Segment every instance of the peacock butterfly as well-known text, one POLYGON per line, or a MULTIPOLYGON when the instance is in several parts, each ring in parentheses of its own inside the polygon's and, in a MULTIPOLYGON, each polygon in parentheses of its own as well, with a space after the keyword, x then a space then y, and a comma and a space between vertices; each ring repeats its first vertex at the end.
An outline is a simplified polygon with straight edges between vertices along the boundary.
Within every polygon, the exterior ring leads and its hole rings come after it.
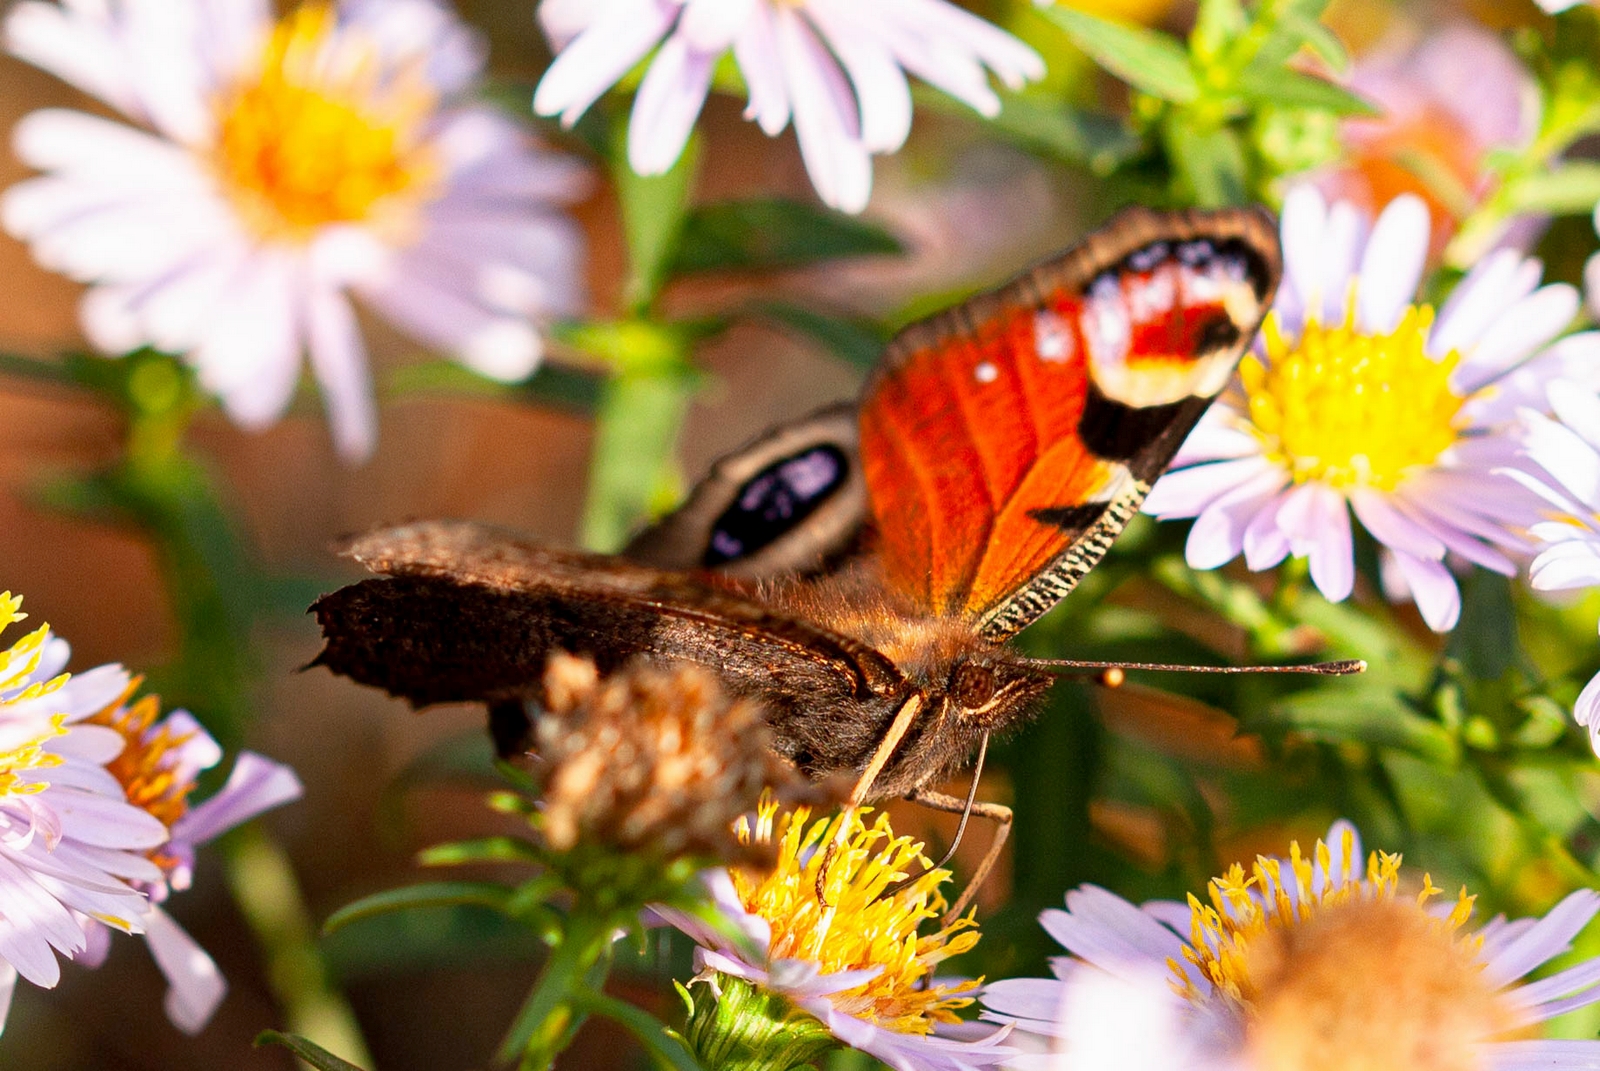
MULTIPOLYGON (((536 710, 545 661, 555 649, 591 655, 605 672, 636 656, 691 661, 716 670, 730 690, 762 701, 781 753, 809 775, 857 774, 856 801, 903 795, 946 810, 973 805, 931 789, 984 753, 989 736, 1028 717, 1053 679, 1046 664, 1022 657, 1006 641, 1062 598, 1105 553, 1249 346, 1273 298, 1281 253, 1271 216, 1257 208, 1163 213, 1135 207, 1125 210, 1083 243, 1004 286, 906 328, 893 340, 856 406, 833 406, 772 432, 718 462, 681 508, 644 532, 618 557, 543 548, 476 524, 436 521, 383 528, 351 540, 343 551, 377 575, 323 597, 313 606, 327 642, 316 663, 420 705, 469 699, 488 703, 497 744, 507 752, 525 746, 529 704, 536 710)), ((975 812, 1000 820, 1002 841, 1009 811, 983 804, 975 812)))

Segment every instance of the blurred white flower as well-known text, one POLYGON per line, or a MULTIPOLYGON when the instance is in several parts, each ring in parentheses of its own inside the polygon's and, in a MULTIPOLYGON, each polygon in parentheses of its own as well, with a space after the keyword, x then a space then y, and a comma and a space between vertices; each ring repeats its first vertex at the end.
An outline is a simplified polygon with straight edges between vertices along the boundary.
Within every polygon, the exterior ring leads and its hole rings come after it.
POLYGON ((1429 234, 1429 215, 1421 200, 1407 194, 1388 204, 1371 229, 1348 202, 1327 206, 1313 187, 1300 186, 1286 200, 1281 226, 1286 268, 1283 284, 1256 351, 1244 359, 1237 380, 1207 414, 1145 503, 1145 511, 1163 518, 1196 517, 1187 545, 1187 561, 1196 568, 1216 568, 1242 553, 1251 570, 1269 570, 1290 555, 1309 559, 1310 576, 1326 598, 1337 602, 1351 595, 1355 573, 1351 510, 1381 546, 1384 588, 1392 599, 1413 598, 1428 625, 1439 632, 1455 627, 1461 598, 1446 556, 1512 576, 1517 570, 1511 556, 1531 549, 1521 533, 1540 518, 1538 498, 1500 470, 1516 464, 1515 412, 1532 399, 1542 408, 1544 385, 1577 364, 1600 368, 1600 333, 1576 334, 1552 343, 1578 311, 1579 295, 1567 284, 1538 286, 1542 265, 1507 249, 1489 255, 1461 280, 1435 319, 1431 306, 1411 304, 1422 276, 1429 234))
POLYGON ((1016 38, 945 0, 609 0, 543 0, 538 15, 560 52, 535 91, 534 110, 571 124, 658 45, 634 101, 628 132, 629 164, 642 175, 663 173, 678 159, 704 103, 718 62, 730 49, 749 93, 745 115, 773 137, 793 122, 806 168, 822 201, 845 212, 861 212, 871 195, 871 154, 895 152, 908 137, 913 115, 907 71, 992 118, 1001 109, 985 68, 1013 89, 1044 74, 1043 59, 1016 38))
MULTIPOLYGON (((0 653, 0 1029, 4 1023, 18 976, 42 987, 54 987, 61 977, 57 953, 72 959, 87 950, 91 929, 103 924, 134 933, 147 930, 147 899, 135 884, 160 879, 160 869, 146 855, 167 841, 167 829, 159 820, 126 800, 121 784, 104 766, 122 751, 122 737, 109 727, 85 723, 127 680, 111 672, 70 679, 60 672, 66 661, 67 646, 40 627, 0 653)), ((22 618, 20 598, 0 593, 0 629, 22 618)))
POLYGON ((1493 919, 1473 932, 1465 928, 1475 900, 1463 890, 1454 903, 1429 903, 1440 892, 1424 874, 1418 894, 1400 891, 1400 856, 1375 851, 1364 860, 1356 830, 1340 821, 1307 858, 1292 844, 1289 859, 1258 858, 1250 869, 1238 865, 1210 883, 1206 898, 1132 904, 1104 889, 1087 885, 1066 895, 1066 910, 1045 911, 1040 922, 1072 955, 1051 961, 1056 977, 991 983, 983 995, 987 1019, 1013 1025, 1022 1033, 1049 1039, 1052 1056, 1022 1058, 1010 1067, 1070 1071, 1123 1071, 1130 1048, 1143 1059, 1139 1066, 1175 1071, 1347 1071, 1389 1068, 1576 1071, 1600 1066, 1600 1041, 1537 1040, 1536 1024, 1600 1000, 1600 960, 1584 960, 1533 982, 1523 979, 1564 952, 1600 910, 1600 894, 1583 889, 1565 898, 1541 918, 1493 919), (1110 1028, 1139 1040, 1137 1046, 1116 1046, 1110 1028))
MULTIPOLYGON (((1524 454, 1536 467, 1531 474, 1512 468, 1506 473, 1538 494, 1547 506, 1546 518, 1530 529, 1540 548, 1529 569, 1530 584, 1540 591, 1560 591, 1600 586, 1600 400, 1593 385, 1562 379, 1549 384, 1545 401, 1554 418, 1531 408, 1522 411, 1524 454)), ((1597 674, 1579 694, 1574 711, 1576 721, 1588 729, 1592 748, 1600 755, 1600 678, 1597 674)))
POLYGON ((40 264, 92 285, 81 308, 85 331, 97 346, 114 355, 145 345, 185 355, 236 422, 251 428, 272 423, 289 403, 305 352, 325 398, 337 446, 350 459, 371 453, 377 423, 365 350, 350 297, 355 295, 415 338, 496 379, 524 378, 541 358, 540 321, 578 308, 581 235, 560 207, 580 195, 584 178, 571 160, 538 149, 520 127, 490 109, 463 103, 483 62, 479 43, 453 15, 431 0, 345 0, 337 5, 308 3, 276 23, 265 0, 23 0, 5 18, 6 48, 123 112, 143 129, 80 112, 47 108, 23 118, 13 136, 21 160, 47 173, 7 190, 0 211, 8 231, 30 242, 40 264))

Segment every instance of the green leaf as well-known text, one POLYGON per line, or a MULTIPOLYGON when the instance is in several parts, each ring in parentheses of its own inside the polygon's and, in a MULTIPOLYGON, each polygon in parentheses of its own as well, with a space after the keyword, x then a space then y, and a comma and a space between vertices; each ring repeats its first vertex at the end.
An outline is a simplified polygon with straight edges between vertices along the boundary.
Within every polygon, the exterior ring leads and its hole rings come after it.
POLYGON ((1201 0, 1190 40, 1191 50, 1204 62, 1220 55, 1226 44, 1238 36, 1245 28, 1247 21, 1246 13, 1240 0, 1201 0))
POLYGON ((318 1071, 363 1071, 360 1067, 329 1052, 304 1037, 272 1030, 264 1030, 254 1040, 255 1047, 274 1045, 286 1048, 318 1071))
POLYGON ((1517 662, 1519 646, 1510 579, 1478 568, 1463 585, 1460 622, 1450 636, 1448 651, 1471 677, 1481 681, 1495 681, 1503 677, 1517 662))
MULTIPOLYGON (((1280 66, 1286 63, 1303 47, 1309 47, 1319 53, 1328 46, 1330 37, 1338 55, 1342 58, 1344 49, 1318 21, 1329 0, 1288 0, 1287 3, 1264 4, 1258 7, 1258 27, 1267 31, 1264 35, 1246 35, 1241 38, 1248 51, 1234 58, 1241 67, 1256 64, 1266 66, 1280 66)), ((1342 62, 1334 69, 1342 69, 1342 62)))
POLYGON ((1105 67, 1139 90, 1181 105, 1192 102, 1200 96, 1200 86, 1190 65, 1188 53, 1176 39, 1162 33, 1107 20, 1064 6, 1052 6, 1041 12, 1064 31, 1076 45, 1105 67))
POLYGON ((1536 172, 1520 177, 1503 196, 1513 212, 1536 212, 1554 215, 1589 214, 1600 200, 1600 163, 1588 161, 1574 161, 1559 165, 1548 171, 1536 172))
MULTIPOLYGON (((1121 119, 1108 114, 1082 110, 1055 99, 1018 95, 1003 96, 1000 114, 984 122, 987 128, 998 132, 1024 148, 1065 163, 1087 167, 1096 174, 1107 175, 1145 148, 1144 140, 1121 119)), ((917 107, 950 115, 972 116, 971 110, 948 96, 919 87, 913 94, 917 107)))
POLYGON ((1323 109, 1339 116, 1369 116, 1379 114, 1378 109, 1362 98, 1332 82, 1277 65, 1269 67, 1253 65, 1240 74, 1234 87, 1242 95, 1261 105, 1323 109))
POLYGON ((73 386, 76 382, 75 378, 70 374, 66 365, 57 361, 50 361, 14 354, 0 353, 0 374, 8 377, 67 386, 73 386))
POLYGON ((903 253, 904 247, 894 236, 874 224, 836 212, 790 200, 773 198, 721 203, 698 207, 687 215, 671 272, 748 271, 796 267, 830 259, 903 253))
POLYGON ((338 910, 327 919, 323 926, 323 934, 330 934, 356 921, 383 914, 420 908, 470 904, 500 910, 507 904, 514 891, 503 885, 484 882, 436 882, 419 884, 385 891, 363 898, 338 910))
POLYGON ((1392 690, 1382 687, 1351 687, 1341 683, 1293 694, 1272 704, 1270 712, 1279 723, 1312 737, 1334 743, 1353 741, 1404 750, 1441 764, 1450 765, 1457 761, 1460 751, 1454 737, 1438 723, 1417 714, 1392 690))
POLYGON ((499 911, 469 904, 438 907, 422 907, 404 912, 371 916, 324 937, 317 945, 337 981, 344 986, 364 980, 446 968, 474 968, 485 964, 532 963, 542 960, 549 947, 528 918, 511 918, 499 911))
POLYGON ((1334 32, 1315 18, 1296 14, 1284 18, 1282 25, 1286 31, 1298 37, 1304 46, 1320 59, 1336 74, 1342 74, 1349 66, 1349 56, 1343 44, 1334 32))
POLYGON ((1246 196, 1246 163, 1238 136, 1225 126, 1201 131, 1180 112, 1168 116, 1163 128, 1169 159, 1182 188, 1178 191, 1179 199, 1203 207, 1217 207, 1243 203, 1246 196))
POLYGON ((588 1011, 608 1018, 622 1026, 642 1045, 659 1066, 677 1071, 703 1071, 702 1067, 679 1038, 661 1022, 640 1008, 597 992, 592 992, 579 995, 577 1003, 588 1011))
POLYGON ((433 846, 418 853, 419 865, 436 867, 495 863, 539 863, 545 858, 536 846, 524 839, 506 836, 492 836, 482 838, 433 846))
POLYGON ((636 174, 627 163, 625 124, 619 124, 612 148, 612 170, 621 207, 622 218, 631 266, 625 289, 625 302, 634 315, 643 316, 654 302, 677 251, 688 208, 688 199, 699 155, 699 136, 692 136, 680 158, 666 174, 646 177, 636 174))
POLYGON ((836 356, 857 367, 869 369, 875 366, 888 341, 886 335, 873 324, 867 321, 822 313, 806 307, 782 302, 764 302, 752 307, 751 313, 803 334, 821 344, 836 356))
POLYGON ((586 414, 594 412, 599 403, 602 377, 591 371, 547 360, 525 381, 510 384, 485 377, 454 362, 440 360, 407 364, 395 369, 384 383, 384 394, 390 399, 419 395, 464 395, 497 398, 528 404, 533 404, 586 414))

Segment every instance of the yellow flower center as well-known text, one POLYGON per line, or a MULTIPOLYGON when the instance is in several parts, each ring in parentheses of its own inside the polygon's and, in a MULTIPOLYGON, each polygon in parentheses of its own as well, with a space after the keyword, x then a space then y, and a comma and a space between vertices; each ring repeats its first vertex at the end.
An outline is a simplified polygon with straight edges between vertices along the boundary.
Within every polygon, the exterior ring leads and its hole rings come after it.
MULTIPOLYGON (((1288 862, 1259 857, 1248 873, 1238 864, 1208 886, 1210 904, 1190 896, 1192 933, 1182 955, 1210 985, 1195 985, 1174 960, 1175 989, 1197 1004, 1222 998, 1242 1014, 1251 1066, 1264 1071, 1384 1071, 1395 1066, 1424 1071, 1483 1071, 1481 1042, 1511 1034, 1526 1025, 1515 1007, 1484 977, 1480 938, 1459 934, 1475 900, 1463 889, 1448 915, 1436 915, 1424 907, 1439 891, 1426 874, 1415 898, 1398 895, 1400 856, 1378 853, 1369 856, 1364 879, 1353 856, 1353 836, 1347 834, 1341 847, 1342 878, 1313 891, 1313 867, 1294 843, 1288 862)), ((1319 840, 1315 858, 1327 875, 1333 853, 1319 840)))
MULTIPOLYGON (((31 734, 10 733, 0 735, 0 796, 36 794, 48 787, 48 783, 22 777, 61 764, 60 757, 43 750, 48 741, 67 732, 64 714, 56 714, 49 719, 48 726, 35 726, 31 734)), ((14 681, 28 676, 37 668, 48 633, 47 625, 34 630, 0 654, 0 681, 14 681)), ((0 704, 0 713, 10 704, 31 700, 58 690, 70 677, 66 673, 49 681, 35 682, 0 704)), ((0 593, 0 630, 27 617, 20 610, 22 598, 7 592, 0 593)))
POLYGON ((761 807, 754 832, 741 823, 740 840, 778 844, 778 861, 770 872, 760 875, 734 869, 733 881, 746 910, 764 919, 771 927, 770 957, 810 961, 823 974, 880 967, 882 971, 865 983, 829 997, 837 1010, 901 1033, 928 1034, 936 1024, 958 1022, 955 1010, 971 1004, 971 998, 959 996, 977 988, 982 979, 947 986, 928 984, 934 969, 941 961, 971 949, 980 939, 970 914, 926 935, 917 933, 922 922, 940 917, 947 907, 938 887, 951 876, 947 870, 928 871, 897 893, 884 897, 885 889, 907 877, 912 866, 923 872, 931 864, 911 837, 895 837, 883 813, 868 827, 860 810, 810 823, 808 807, 785 813, 774 830, 777 805, 767 800, 761 807), (849 826, 828 867, 823 886, 825 904, 817 895, 818 872, 842 821, 849 826))
POLYGON ((107 768, 123 786, 130 803, 146 811, 170 828, 186 812, 188 797, 196 785, 192 780, 179 780, 170 756, 172 751, 188 741, 192 734, 179 733, 166 726, 153 730, 161 712, 159 698, 152 695, 142 697, 130 705, 125 705, 143 681, 136 677, 117 700, 90 718, 89 722, 113 728, 125 739, 124 750, 107 764, 107 768))
POLYGON ((421 137, 423 122, 434 110, 435 98, 420 70, 384 71, 375 46, 339 29, 333 9, 325 3, 307 3, 279 23, 268 39, 254 74, 233 86, 217 100, 218 131, 213 164, 250 227, 265 237, 304 239, 314 228, 333 223, 371 221, 383 216, 409 217, 406 210, 429 195, 437 169, 433 153, 421 137))
POLYGON ((1392 333, 1369 335, 1355 329, 1353 301, 1342 323, 1327 327, 1309 318, 1298 340, 1286 340, 1276 313, 1269 316, 1262 330, 1268 361, 1247 355, 1240 367, 1248 415, 1268 457, 1288 469, 1296 482, 1318 481, 1342 490, 1362 486, 1391 491, 1411 468, 1432 463, 1459 438, 1462 398, 1451 389, 1449 379, 1461 356, 1454 350, 1435 361, 1425 350, 1434 312, 1430 306, 1410 306, 1392 333))

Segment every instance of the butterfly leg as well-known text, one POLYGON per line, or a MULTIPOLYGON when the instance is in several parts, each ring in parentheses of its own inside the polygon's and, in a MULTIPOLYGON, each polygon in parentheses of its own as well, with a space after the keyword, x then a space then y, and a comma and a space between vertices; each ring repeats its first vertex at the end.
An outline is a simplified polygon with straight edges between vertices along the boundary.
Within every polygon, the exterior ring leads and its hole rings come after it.
POLYGON ((1012 809, 1002 804, 985 802, 974 802, 944 793, 920 788, 905 798, 935 810, 956 814, 969 813, 995 822, 997 827, 994 839, 987 853, 978 866, 955 905, 944 916, 944 923, 952 921, 964 911, 994 868, 1008 839, 1014 817, 1012 809))
POLYGON ((520 699, 495 700, 488 704, 488 725, 497 756, 502 759, 511 759, 526 753, 533 748, 533 723, 524 700, 520 699))
POLYGON ((830 866, 850 828, 849 815, 864 803, 875 781, 902 740, 923 704, 923 694, 913 691, 902 705, 846 801, 837 833, 829 843, 817 872, 815 885, 818 901, 826 907, 825 885, 830 866))

